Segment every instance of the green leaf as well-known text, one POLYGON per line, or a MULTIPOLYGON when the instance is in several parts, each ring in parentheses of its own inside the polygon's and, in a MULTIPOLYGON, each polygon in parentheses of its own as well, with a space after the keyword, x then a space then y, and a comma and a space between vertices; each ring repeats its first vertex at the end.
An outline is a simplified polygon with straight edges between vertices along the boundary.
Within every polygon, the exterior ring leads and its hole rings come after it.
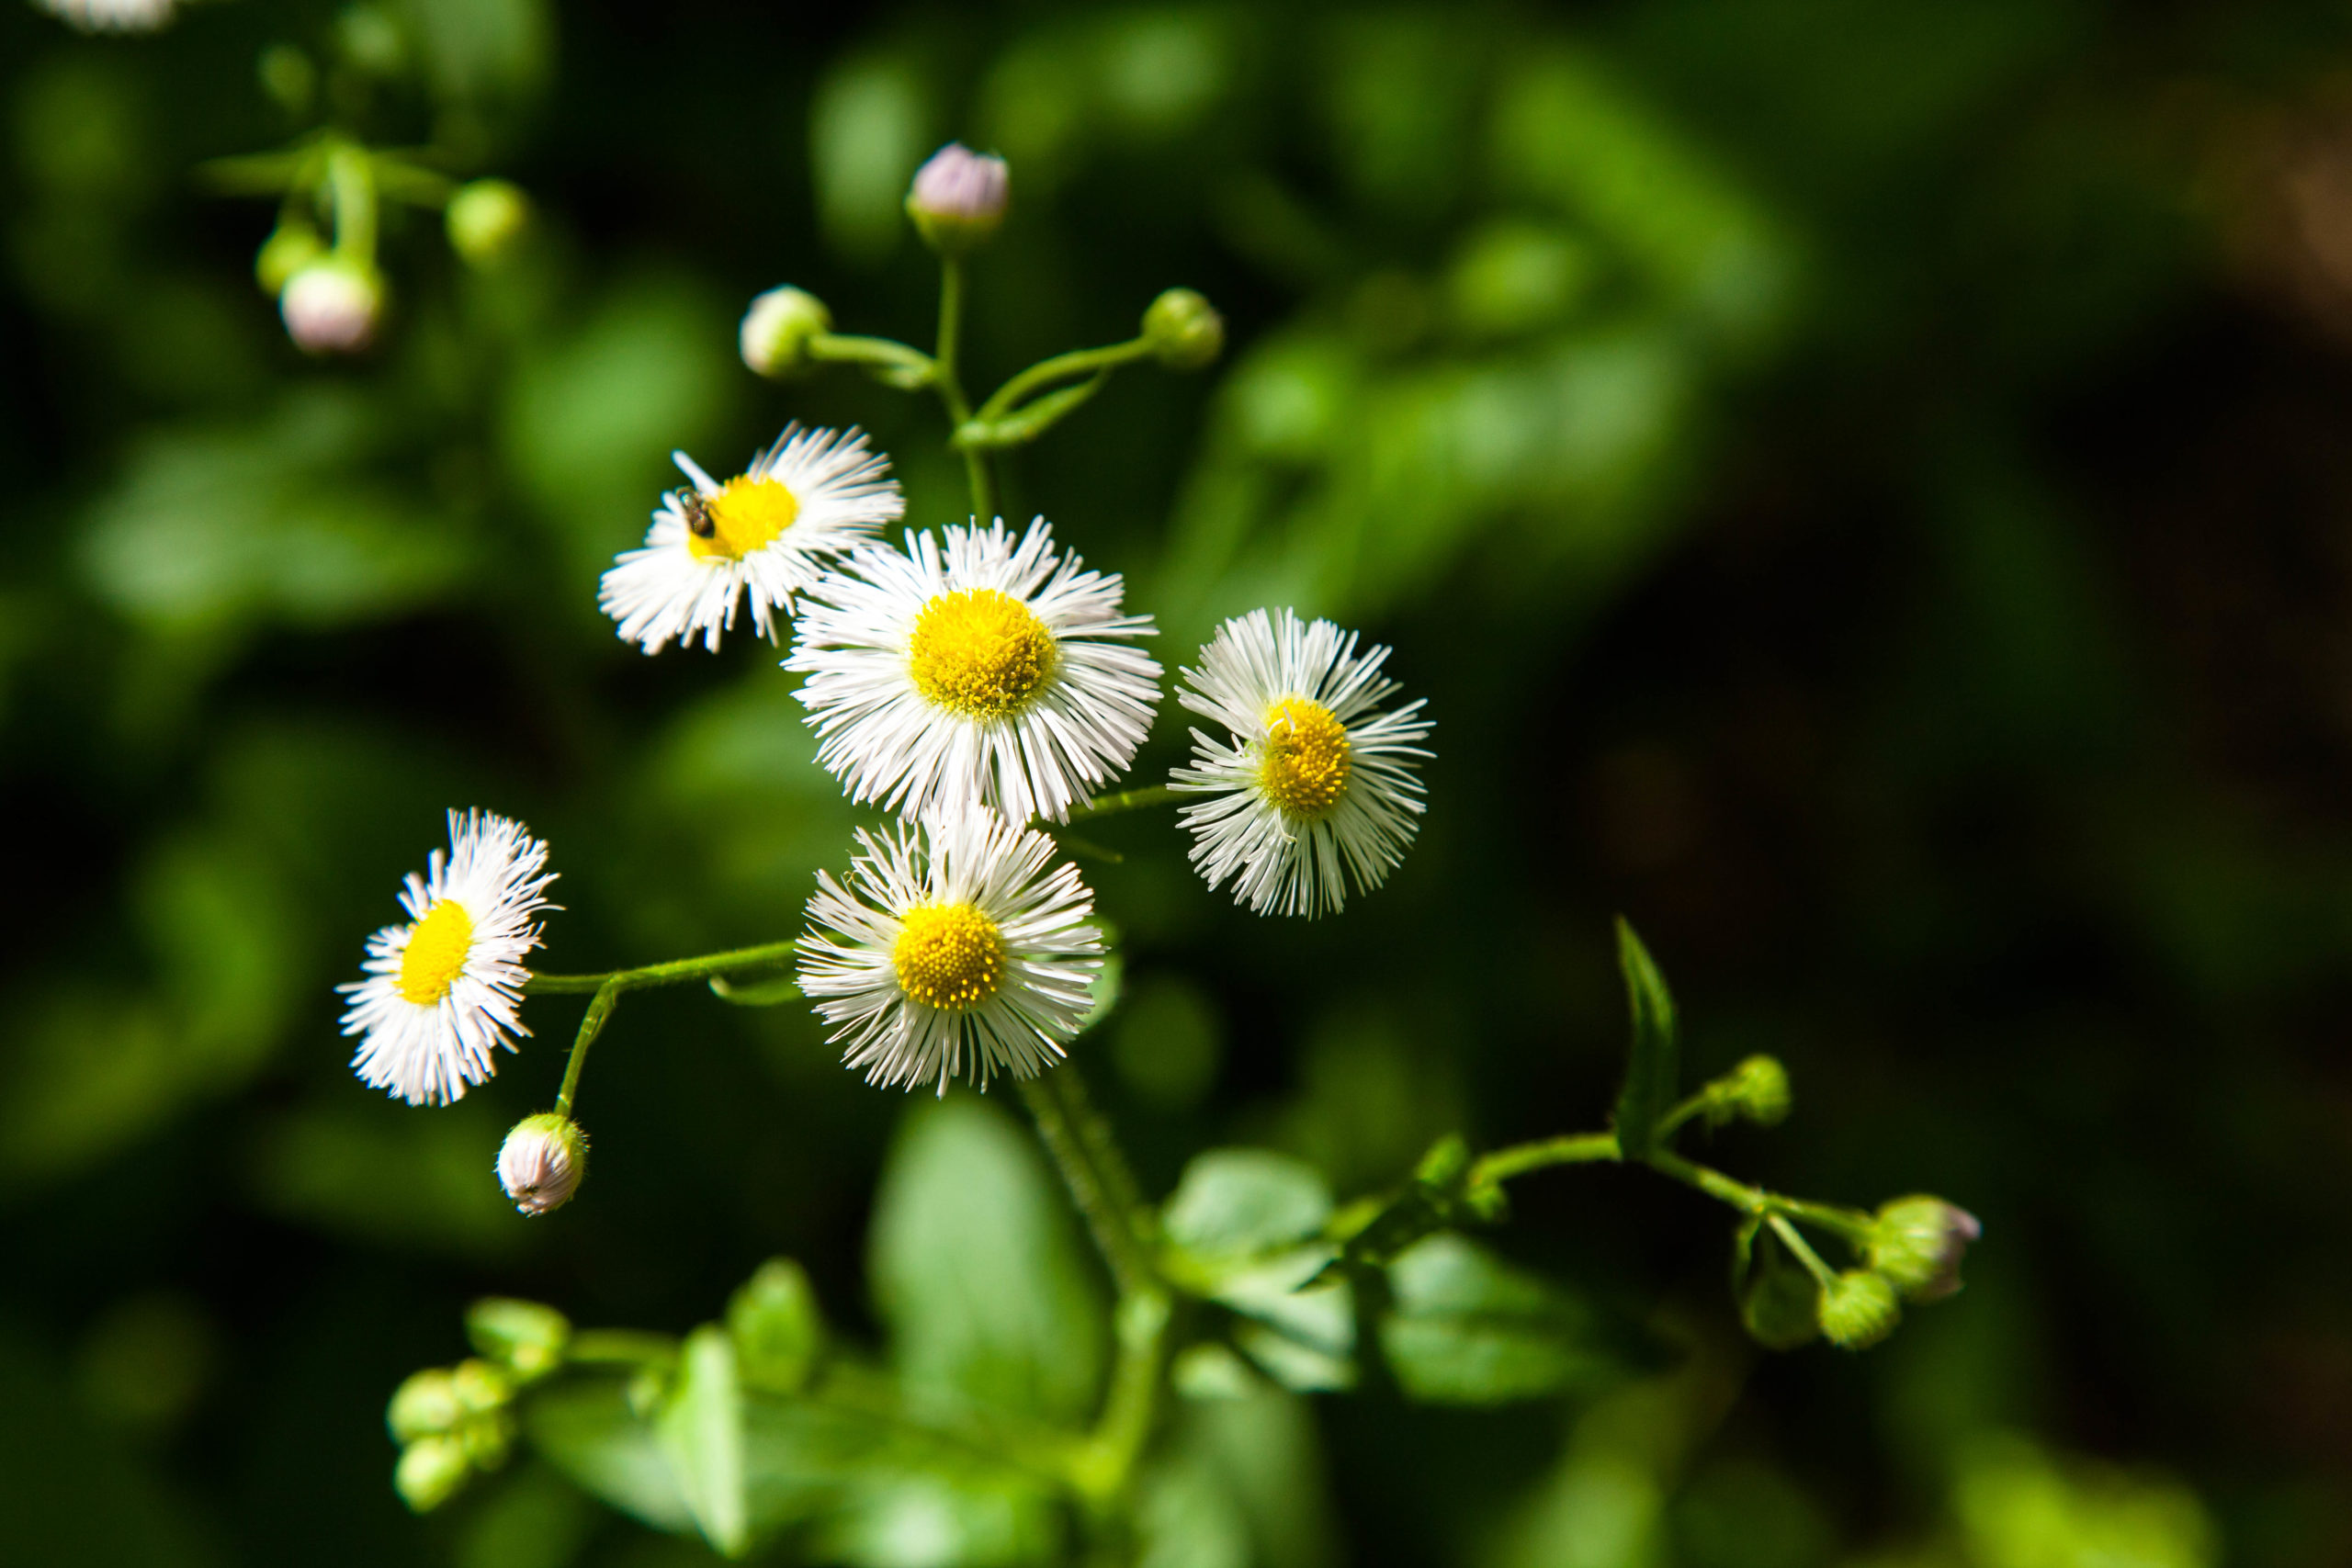
POLYGON ((1231 1148, 1204 1152, 1190 1163, 1163 1212, 1162 1225, 1167 1240, 1188 1256, 1183 1260, 1213 1278, 1222 1269, 1317 1235, 1329 1216, 1333 1203, 1326 1182, 1314 1168, 1289 1156, 1262 1149, 1231 1148))
POLYGON ((1208 1292, 1212 1299, 1253 1321, 1237 1331, 1233 1339, 1269 1375, 1286 1387, 1302 1390, 1334 1390, 1353 1386, 1355 1328, 1352 1287, 1338 1275, 1321 1284, 1337 1255, 1331 1246, 1318 1241, 1224 1274, 1208 1292))
POLYGON ((1594 1391, 1622 1380, 1651 1359, 1623 1325, 1557 1285, 1510 1266, 1463 1235, 1442 1233, 1424 1239, 1397 1258, 1387 1271, 1392 1306, 1380 1322, 1380 1344, 1400 1388, 1410 1397, 1430 1403, 1478 1405, 1594 1391))
POLYGON ((654 1423, 659 1444, 676 1475, 679 1490, 695 1522, 713 1548, 729 1556, 741 1556, 751 1542, 745 1488, 744 1423, 733 1342, 724 1328, 707 1324, 689 1334, 682 1349, 677 1382, 654 1423))
POLYGON ((852 1568, 1005 1568, 1065 1560, 1060 1511, 1051 1497, 1035 1486, 969 1475, 925 1474, 865 1484, 815 1531, 808 1554, 812 1561, 846 1563, 852 1568))
POLYGON ((550 1380, 522 1404, 525 1434, 542 1455, 583 1490, 656 1529, 683 1533, 695 1529, 695 1518, 676 1473, 650 1422, 634 1413, 628 1396, 628 1375, 590 1374, 550 1380))
POLYGON ((1632 1020, 1631 1044, 1627 1072, 1616 1109, 1614 1124, 1623 1158, 1630 1161, 1645 1158, 1660 1145, 1656 1129, 1679 1095, 1679 1046, 1674 1003, 1662 976, 1631 926, 1621 918, 1617 923, 1621 966, 1625 980, 1632 1020))
POLYGON ((798 998, 802 994, 795 977, 787 976, 742 983, 731 983, 724 976, 713 976, 708 982, 709 988, 714 995, 737 1006, 749 1007, 765 1007, 777 1005, 798 998))
POLYGON ((736 1352, 740 1377, 746 1386, 783 1393, 797 1393, 806 1384, 824 1345, 824 1325, 808 1276, 796 1261, 781 1258, 769 1260, 729 1301, 727 1322, 736 1352))
POLYGON ((884 1174, 870 1243, 870 1269, 878 1311, 892 1331, 894 1359, 911 1393, 941 1393, 1015 1412, 1076 1422, 1091 1413, 1104 1357, 1107 1314, 1066 1209, 1028 1135, 989 1103, 962 1096, 918 1107, 909 1115, 884 1174))

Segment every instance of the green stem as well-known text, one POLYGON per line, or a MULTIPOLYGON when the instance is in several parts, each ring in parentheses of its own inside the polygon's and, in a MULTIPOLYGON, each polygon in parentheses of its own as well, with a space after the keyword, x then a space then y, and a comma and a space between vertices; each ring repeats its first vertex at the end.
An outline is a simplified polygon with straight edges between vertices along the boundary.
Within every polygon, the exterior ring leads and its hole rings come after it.
POLYGON ((1775 1233, 1826 1290, 1835 1283, 1835 1274, 1785 1216, 1776 1213, 1770 1216, 1768 1223, 1775 1233))
POLYGON ((555 1106, 555 1114, 567 1118, 571 1116, 580 1078, 589 1049, 616 1007, 621 991, 616 980, 608 980, 594 995, 584 1014, 571 1052, 555 1106))
POLYGON ((334 251, 339 256, 355 256, 362 262, 373 264, 377 246, 377 195, 373 172, 367 151, 355 144, 339 141, 332 146, 327 156, 327 177, 334 216, 334 251))
POLYGON ((1063 1077, 1071 1068, 1066 1063, 1036 1077, 1014 1080, 1045 1145, 1107 1264, 1122 1299, 1158 1288, 1149 1249, 1136 1230, 1134 1212, 1121 1203, 1120 1188, 1133 1186, 1121 1160, 1118 1175, 1106 1175, 1095 1162, 1096 1138, 1080 1131, 1080 1116, 1073 1114, 1063 1077))
POLYGON ((1076 821, 1163 805, 1182 798, 1182 792, 1167 785, 1155 785, 1092 797, 1070 812, 1069 821, 1076 821))
MULTIPOLYGON (((958 255, 942 255, 942 285, 933 382, 948 412, 952 430, 960 430, 971 418, 971 408, 960 383, 958 357, 965 280, 963 263, 958 255)), ((996 514, 992 483, 984 454, 968 447, 962 449, 977 525, 988 524, 996 514)))
POLYGON ((569 976, 535 975, 526 979, 525 994, 593 994, 570 1053, 554 1110, 559 1116, 571 1116, 588 1051, 617 1007, 620 996, 629 990, 709 977, 738 969, 772 965, 791 957, 798 942, 787 941, 594 975, 569 976))
POLYGON ((1622 1157, 1616 1135, 1610 1132, 1563 1135, 1499 1149, 1482 1156, 1471 1168, 1467 1185, 1473 1188, 1514 1178, 1535 1170, 1560 1165, 1615 1161, 1622 1157))
POLYGON ((1074 379, 1129 364, 1148 356, 1152 351, 1148 340, 1139 337, 1121 344, 1069 352, 1045 359, 1019 373, 1000 387, 978 411, 976 417, 984 423, 1006 418, 1029 395, 1057 381, 1074 379))
POLYGON ((875 371, 892 385, 913 389, 931 385, 937 371, 933 358, 906 344, 878 337, 821 333, 808 340, 809 355, 819 361, 860 366, 875 371))

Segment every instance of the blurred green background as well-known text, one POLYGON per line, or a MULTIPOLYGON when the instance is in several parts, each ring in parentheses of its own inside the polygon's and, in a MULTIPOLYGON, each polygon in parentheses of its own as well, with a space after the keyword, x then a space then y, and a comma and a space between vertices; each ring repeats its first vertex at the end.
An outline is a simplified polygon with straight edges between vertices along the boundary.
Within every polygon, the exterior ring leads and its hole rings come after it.
MULTIPOLYGON (((797 1007, 739 1012, 697 993, 632 998, 600 1046, 581 1101, 597 1159, 581 1201, 546 1222, 513 1214, 490 1177, 503 1128, 551 1098, 576 1000, 532 1001, 535 1040, 456 1109, 412 1111, 355 1083, 334 992, 458 805, 517 814, 550 840, 560 880, 546 965, 586 971, 790 934, 815 868, 843 863, 850 823, 767 647, 640 658, 594 610, 596 574, 641 534, 674 446, 727 472, 792 416, 874 431, 930 525, 965 505, 935 410, 842 374, 778 388, 735 359, 734 321, 753 292, 787 280, 824 297, 845 329, 927 340, 935 277, 897 205, 914 164, 952 135, 1011 158, 1015 218, 976 264, 972 379, 1121 336, 1162 287, 1191 284, 1227 312, 1232 349, 1204 378, 1131 372, 1007 472, 1008 513, 1039 512, 1160 620, 1171 668, 1223 614, 1283 602, 1366 628, 1439 721, 1427 827, 1391 886, 1322 923, 1255 921, 1197 885, 1163 818, 1103 823, 1126 862, 1089 871, 1126 943, 1127 1001, 1080 1053, 1157 1193, 1201 1146, 1260 1143, 1313 1158, 1345 1194, 1390 1182, 1449 1127, 1486 1145, 1600 1122, 1623 1054, 1608 917, 1628 914, 1677 985, 1697 1071, 1770 1049, 1794 1073, 1794 1120, 1719 1137, 1710 1157, 1771 1185, 1848 1202, 1939 1190, 1984 1217, 1966 1292, 1866 1356, 1747 1348, 1724 1292, 1725 1213, 1638 1171, 1564 1172, 1522 1182, 1503 1250, 1668 1328, 1691 1350, 1673 1370, 1597 1401, 1476 1415, 1281 1395, 1238 1482, 1256 1561, 1532 1568, 2318 1568, 2352 1562, 2352 12, 2323 4, 1627 0, 1587 6, 778 7, 478 0, 198 4, 154 36, 94 38, 14 0, 0 14, 0 781, 13 833, 0 1001, 0 1562, 662 1564, 708 1557, 586 1501, 529 1460, 423 1521, 392 1495, 382 1401, 408 1371, 460 1356, 463 1303, 490 1291, 553 1302, 582 1323, 688 1327, 772 1253, 804 1259, 836 1325, 873 1338, 865 1235, 895 1134, 929 1104, 865 1089, 797 1007), (379 145, 434 143, 533 194, 538 227, 504 267, 466 270, 426 213, 388 222, 389 321, 367 355, 305 360, 250 276, 268 205, 206 196, 190 171, 300 130, 255 73, 271 44, 303 50, 328 109, 379 145)), ((865 1562, 933 1562, 913 1538, 860 1547, 865 1562)), ((1146 773, 1181 753, 1165 716, 1146 773)))

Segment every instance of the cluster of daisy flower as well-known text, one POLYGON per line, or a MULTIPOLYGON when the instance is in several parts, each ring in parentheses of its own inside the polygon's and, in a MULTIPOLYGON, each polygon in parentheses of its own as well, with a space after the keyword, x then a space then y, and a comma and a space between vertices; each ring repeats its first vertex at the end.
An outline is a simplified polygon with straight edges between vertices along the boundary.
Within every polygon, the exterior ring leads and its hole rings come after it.
MULTIPOLYGON (((1136 644, 1155 633, 1149 617, 1124 614, 1121 577, 1086 569, 1041 517, 1017 532, 1000 520, 906 533, 900 548, 878 536, 905 513, 900 491, 862 434, 789 428, 739 475, 718 481, 682 452, 674 458, 688 482, 662 497, 642 547, 619 556, 599 595, 619 635, 650 654, 697 641, 714 652, 748 602, 751 626, 774 641, 786 625, 819 758, 853 799, 897 815, 895 826, 859 833, 847 877, 820 874, 799 953, 798 985, 869 1082, 910 1088, 1045 1071, 1079 1031, 1105 953, 1088 887, 1040 823, 1065 824, 1128 769, 1152 725, 1162 668, 1136 644)), ((1314 917, 1383 882, 1412 840, 1423 806, 1414 769, 1430 726, 1417 702, 1388 708, 1387 649, 1284 608, 1227 621, 1181 677, 1180 702, 1213 728, 1193 729, 1193 757, 1170 775, 1199 872, 1255 912, 1314 917)), ((361 1077, 415 1104, 451 1101, 492 1073, 494 1051, 526 1032, 514 1015, 548 882, 546 847, 509 819, 479 813, 451 817, 451 845, 401 897, 409 922, 378 933, 344 1021, 361 1077)), ((556 1149, 532 1145, 502 1166, 534 1169, 527 1197, 570 1190, 548 1172, 556 1149)))

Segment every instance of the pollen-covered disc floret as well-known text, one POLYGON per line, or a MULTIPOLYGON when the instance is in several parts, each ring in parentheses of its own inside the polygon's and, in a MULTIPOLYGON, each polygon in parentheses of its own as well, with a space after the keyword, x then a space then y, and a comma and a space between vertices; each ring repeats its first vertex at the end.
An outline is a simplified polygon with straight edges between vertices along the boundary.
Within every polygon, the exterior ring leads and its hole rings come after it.
POLYGON ((449 813, 450 849, 432 852, 425 876, 409 875, 400 899, 410 921, 382 929, 368 942, 364 980, 338 987, 351 1000, 341 1024, 344 1034, 362 1036, 351 1065, 364 1081, 415 1104, 452 1102, 493 1072, 493 1050, 526 1033, 515 1012, 528 973, 520 960, 540 942, 537 912, 552 908, 544 896, 555 874, 546 871, 547 846, 516 822, 492 814, 449 813))
POLYGON ((673 639, 689 644, 699 632, 707 649, 717 651, 722 631, 731 630, 739 603, 747 591, 759 635, 775 638, 775 610, 790 613, 794 598, 814 583, 833 559, 871 538, 881 525, 903 516, 904 502, 883 456, 869 449, 863 433, 787 428, 746 472, 720 484, 681 452, 673 457, 692 482, 664 496, 641 548, 622 554, 602 580, 599 605, 618 623, 618 635, 652 654, 673 639))
POLYGON ((1172 788, 1211 797, 1185 807, 1182 819, 1195 836, 1190 858, 1213 888, 1231 882, 1237 900, 1257 912, 1313 916, 1342 908, 1348 890, 1377 887, 1409 846, 1424 807, 1414 764, 1430 754, 1419 744, 1431 729, 1418 700, 1388 713, 1375 711, 1398 687, 1380 675, 1388 648, 1356 652, 1356 637, 1322 619, 1307 624, 1287 610, 1259 610, 1226 623, 1201 653, 1200 670, 1184 670, 1179 697, 1185 707, 1224 727, 1223 740, 1194 728, 1193 762, 1172 773, 1172 788))
POLYGON ((1058 820, 1128 764, 1149 726, 1159 695, 1159 665, 1126 641, 1152 634, 1148 617, 1121 615, 1121 577, 1081 570, 1080 558, 1055 550, 1050 526, 1039 518, 1017 539, 1002 526, 944 529, 944 547, 932 533, 909 534, 907 553, 869 546, 804 597, 788 668, 808 674, 799 695, 821 740, 820 758, 856 800, 878 802, 910 818, 987 802, 1016 822, 1040 816, 1058 820))
POLYGON ((801 946, 799 984, 845 1049, 844 1063, 880 1085, 944 1089, 958 1076, 982 1086, 999 1071, 1028 1078, 1059 1059, 1090 1008, 1089 987, 1102 966, 1102 945, 1091 916, 1091 896, 1071 865, 1049 866, 1057 847, 1046 834, 1010 823, 989 810, 975 808, 944 818, 899 825, 877 835, 862 831, 846 884, 822 873, 807 909, 811 931, 801 946))

